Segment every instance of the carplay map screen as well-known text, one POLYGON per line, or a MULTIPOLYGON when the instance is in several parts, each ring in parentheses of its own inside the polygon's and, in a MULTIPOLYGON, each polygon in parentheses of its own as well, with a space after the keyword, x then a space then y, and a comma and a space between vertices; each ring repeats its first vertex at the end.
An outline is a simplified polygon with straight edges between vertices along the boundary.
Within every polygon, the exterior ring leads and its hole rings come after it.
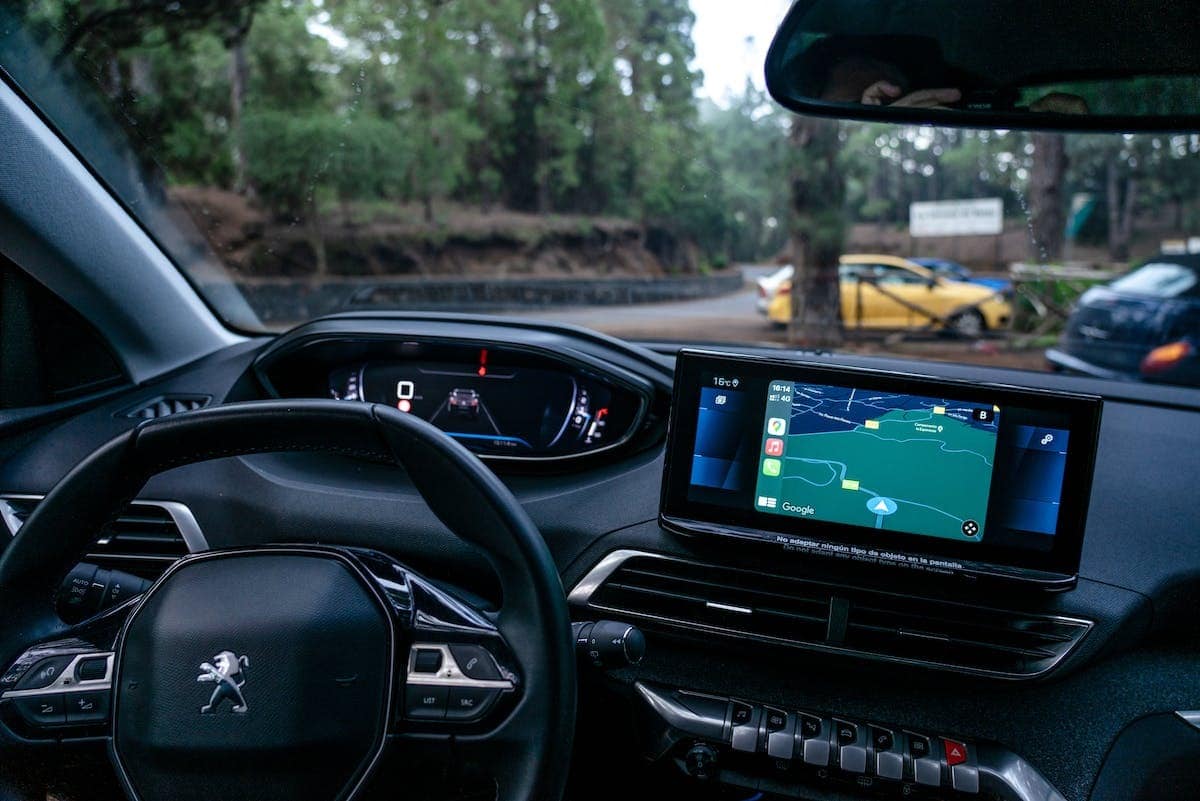
MULTIPOLYGON (((779 379, 769 382, 755 501, 762 512, 974 542, 984 537, 1001 410, 993 404, 972 403, 946 398, 881 392, 779 379)), ((1065 445, 1067 434, 1057 433, 1065 445)))
POLYGON ((721 534, 783 546, 786 550, 932 570, 980 572, 980 566, 1068 577, 1077 572, 1102 401, 1090 396, 884 373, 862 369, 683 351, 678 360, 660 519, 666 528, 688 534, 721 534))

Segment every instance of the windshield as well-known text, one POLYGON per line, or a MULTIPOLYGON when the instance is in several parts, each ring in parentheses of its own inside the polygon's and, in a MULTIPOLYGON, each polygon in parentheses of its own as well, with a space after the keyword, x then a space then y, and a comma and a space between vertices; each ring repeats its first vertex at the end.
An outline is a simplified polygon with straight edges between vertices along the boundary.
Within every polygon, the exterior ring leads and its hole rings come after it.
POLYGON ((1155 262, 1144 265, 1133 272, 1113 282, 1111 286, 1114 290, 1162 298, 1169 298, 1179 296, 1193 289, 1197 284, 1198 276, 1195 268, 1176 263, 1155 262))
MULTIPOLYGON (((1161 254, 1200 251, 1200 136, 1030 133, 829 121, 793 116, 773 104, 763 91, 762 60, 788 0, 736 4, 723 0, 254 0, 189 3, 44 0, 0 11, 0 60, 11 78, 160 243, 206 301, 232 328, 279 331, 321 315, 346 311, 436 310, 508 314, 578 324, 630 339, 804 347, 1114 377, 1098 350, 1115 338, 1070 336, 1085 291, 1161 254)), ((1114 287, 1163 297, 1181 293, 1195 272, 1157 262, 1118 280, 1114 287)), ((1199 335, 1194 312, 1130 339, 1146 350, 1199 335)), ((1152 380, 1200 384, 1200 370, 1189 355, 1178 371, 1156 370, 1152 380)), ((1120 378, 1144 379, 1133 360, 1120 378)))

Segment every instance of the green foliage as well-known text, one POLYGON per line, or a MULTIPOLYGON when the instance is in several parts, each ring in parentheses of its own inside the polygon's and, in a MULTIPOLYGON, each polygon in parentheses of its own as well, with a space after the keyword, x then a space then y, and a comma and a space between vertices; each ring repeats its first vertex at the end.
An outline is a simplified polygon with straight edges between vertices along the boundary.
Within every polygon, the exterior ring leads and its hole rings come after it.
MULTIPOLYGON (((444 201, 539 212, 625 216, 702 250, 692 264, 771 259, 797 237, 818 251, 837 250, 846 224, 861 221, 904 226, 913 201, 998 196, 1010 217, 1028 222, 1028 190, 1037 157, 1029 134, 870 124, 844 125, 818 149, 788 139, 793 120, 751 85, 725 109, 695 98, 701 77, 694 68, 693 15, 686 0, 120 0, 33 0, 20 12, 41 38, 91 82, 129 133, 141 160, 171 181, 244 190, 276 214, 312 223, 325 201, 422 204, 430 221, 444 201)), ((1097 211, 1082 234, 1117 253, 1127 248, 1134 219, 1169 217, 1176 230, 1200 224, 1200 138, 1193 136, 1106 136, 1069 137, 1067 171, 1057 197, 1065 204, 1078 192, 1097 197, 1097 211)))

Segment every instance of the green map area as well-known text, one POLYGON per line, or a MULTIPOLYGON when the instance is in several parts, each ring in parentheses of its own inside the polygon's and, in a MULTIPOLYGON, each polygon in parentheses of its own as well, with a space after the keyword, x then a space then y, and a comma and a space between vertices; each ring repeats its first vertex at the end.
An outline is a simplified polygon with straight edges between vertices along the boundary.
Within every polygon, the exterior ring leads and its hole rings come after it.
POLYGON ((907 395, 892 395, 837 387, 771 382, 756 491, 758 511, 978 543, 983 537, 996 445, 999 411, 991 406, 907 395))

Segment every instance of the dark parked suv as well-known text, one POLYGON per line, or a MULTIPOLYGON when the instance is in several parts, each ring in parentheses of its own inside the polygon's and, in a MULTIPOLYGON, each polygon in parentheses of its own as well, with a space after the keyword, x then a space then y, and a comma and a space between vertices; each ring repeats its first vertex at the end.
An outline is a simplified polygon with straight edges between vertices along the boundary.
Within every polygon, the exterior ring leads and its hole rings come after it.
POLYGON ((1063 370, 1110 378, 1117 377, 1200 385, 1200 358, 1196 355, 1200 342, 1200 254, 1157 256, 1107 285, 1093 287, 1083 294, 1071 316, 1058 347, 1047 351, 1046 356, 1052 365, 1063 370))

